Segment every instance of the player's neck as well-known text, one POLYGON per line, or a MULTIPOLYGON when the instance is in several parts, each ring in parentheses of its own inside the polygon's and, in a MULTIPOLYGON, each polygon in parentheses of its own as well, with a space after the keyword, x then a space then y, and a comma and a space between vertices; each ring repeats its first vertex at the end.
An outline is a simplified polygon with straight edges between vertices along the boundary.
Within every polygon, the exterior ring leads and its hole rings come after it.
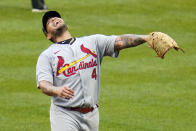
POLYGON ((69 31, 65 31, 61 36, 56 38, 56 42, 59 42, 72 38, 72 37, 69 31))

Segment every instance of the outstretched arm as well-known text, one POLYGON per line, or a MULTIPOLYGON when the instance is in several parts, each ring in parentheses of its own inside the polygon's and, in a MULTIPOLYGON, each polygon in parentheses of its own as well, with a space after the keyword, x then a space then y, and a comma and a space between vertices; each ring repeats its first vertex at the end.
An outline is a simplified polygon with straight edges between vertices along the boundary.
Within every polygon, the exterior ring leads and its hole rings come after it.
POLYGON ((148 36, 149 35, 136 35, 130 34, 126 34, 124 35, 118 36, 116 39, 114 47, 115 51, 118 51, 123 49, 137 46, 141 44, 145 43, 148 36))

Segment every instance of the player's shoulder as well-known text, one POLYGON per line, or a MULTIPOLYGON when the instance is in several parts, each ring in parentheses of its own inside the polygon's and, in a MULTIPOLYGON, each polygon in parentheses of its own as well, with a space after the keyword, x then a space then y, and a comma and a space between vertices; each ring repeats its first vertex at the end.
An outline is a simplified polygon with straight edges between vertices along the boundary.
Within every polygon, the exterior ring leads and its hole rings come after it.
POLYGON ((113 39, 114 37, 114 39, 118 36, 116 35, 111 35, 97 34, 92 34, 94 35, 84 36, 79 38, 83 39, 90 40, 88 39, 92 40, 95 39, 93 40, 107 39, 111 39, 109 38, 113 39))
POLYGON ((43 57, 42 56, 46 57, 50 57, 51 51, 52 53, 53 44, 49 46, 49 47, 42 51, 39 57, 43 57))
POLYGON ((82 36, 83 37, 78 37, 78 39, 83 39, 87 40, 92 39, 97 39, 97 38, 105 36, 106 35, 100 34, 92 34, 94 35, 82 36))

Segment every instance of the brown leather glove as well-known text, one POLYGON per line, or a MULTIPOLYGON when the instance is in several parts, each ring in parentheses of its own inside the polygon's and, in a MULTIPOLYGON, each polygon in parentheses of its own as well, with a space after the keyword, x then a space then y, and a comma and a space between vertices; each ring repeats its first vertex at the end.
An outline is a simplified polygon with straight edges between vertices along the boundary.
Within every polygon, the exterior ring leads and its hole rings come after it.
POLYGON ((160 32, 152 32, 151 34, 150 32, 148 39, 147 37, 147 42, 149 46, 153 49, 154 49, 158 56, 159 57, 163 59, 165 54, 172 48, 173 48, 178 51, 180 49, 184 54, 184 50, 180 48, 179 47, 177 44, 171 37, 164 33, 160 32))

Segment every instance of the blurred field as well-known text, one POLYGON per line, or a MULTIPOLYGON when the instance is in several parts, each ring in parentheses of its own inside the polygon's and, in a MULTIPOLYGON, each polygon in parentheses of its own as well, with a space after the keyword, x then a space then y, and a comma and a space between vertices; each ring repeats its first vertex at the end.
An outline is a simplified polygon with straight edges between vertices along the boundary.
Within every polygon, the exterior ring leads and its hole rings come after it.
MULTIPOLYGON (((58 10, 66 21, 72 33, 76 37, 98 33, 107 35, 116 34, 116 35, 129 33, 138 34, 146 34, 153 31, 159 31, 164 32, 172 36, 186 52, 186 54, 172 50, 166 56, 164 60, 157 58, 155 54, 146 44, 138 47, 121 51, 120 55, 118 59, 114 59, 106 57, 102 63, 101 84, 101 94, 99 103, 100 107, 100 131, 196 131, 196 31, 196 0, 190 0, 111 0, 64 0, 60 1, 54 0, 45 0, 47 6, 52 10, 58 10)), ((41 18, 44 13, 32 13, 30 0, 1 0, 0 3, 0 131, 50 131, 49 114, 50 98, 43 94, 36 88, 35 77, 35 66, 40 53, 51 44, 44 36, 41 31, 41 18)))

